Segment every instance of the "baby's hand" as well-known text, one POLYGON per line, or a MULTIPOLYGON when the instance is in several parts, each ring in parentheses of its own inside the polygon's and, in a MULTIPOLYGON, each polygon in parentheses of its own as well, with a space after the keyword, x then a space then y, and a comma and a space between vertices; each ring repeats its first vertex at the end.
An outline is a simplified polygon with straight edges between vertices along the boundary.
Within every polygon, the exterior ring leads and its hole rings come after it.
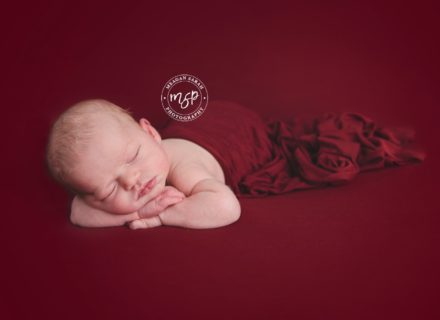
POLYGON ((143 229, 157 227, 162 225, 162 223, 159 217, 160 216, 152 216, 154 217, 147 218, 143 218, 135 220, 132 221, 128 223, 129 228, 133 230, 138 229, 143 229))
POLYGON ((181 201, 185 198, 185 194, 181 192, 175 188, 171 186, 165 186, 164 190, 157 196, 151 200, 138 211, 139 216, 142 220, 142 218, 150 218, 156 216, 169 206, 173 205, 181 201))

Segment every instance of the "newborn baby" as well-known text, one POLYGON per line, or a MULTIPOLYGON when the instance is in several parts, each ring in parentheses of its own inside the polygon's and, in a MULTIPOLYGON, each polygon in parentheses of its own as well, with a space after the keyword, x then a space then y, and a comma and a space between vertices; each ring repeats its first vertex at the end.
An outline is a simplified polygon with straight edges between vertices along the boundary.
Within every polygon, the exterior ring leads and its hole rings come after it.
POLYGON ((171 119, 159 134, 145 118, 136 123, 127 111, 105 100, 88 100, 76 104, 61 115, 52 128, 47 149, 47 162, 53 177, 76 194, 72 203, 71 220, 77 225, 91 227, 117 226, 127 224, 133 229, 155 227, 163 224, 191 228, 214 228, 232 223, 239 218, 241 209, 237 197, 262 197, 299 190, 341 185, 352 181, 360 172, 423 162, 426 155, 424 151, 413 146, 415 132, 409 128, 390 128, 381 126, 359 112, 325 113, 306 122, 293 116, 285 119, 265 119, 251 109, 231 101, 211 101, 206 112, 196 120, 182 123, 171 119))
POLYGON ((130 229, 149 228, 165 225, 199 229, 221 227, 239 220, 241 209, 238 199, 225 183, 225 177, 221 166, 214 156, 204 148, 188 140, 175 138, 163 139, 149 121, 142 117, 137 123, 127 111, 105 100, 96 99, 79 102, 61 114, 52 127, 47 148, 47 162, 50 172, 55 179, 75 194, 71 207, 70 219, 72 223, 85 227, 103 227, 129 225, 130 229))

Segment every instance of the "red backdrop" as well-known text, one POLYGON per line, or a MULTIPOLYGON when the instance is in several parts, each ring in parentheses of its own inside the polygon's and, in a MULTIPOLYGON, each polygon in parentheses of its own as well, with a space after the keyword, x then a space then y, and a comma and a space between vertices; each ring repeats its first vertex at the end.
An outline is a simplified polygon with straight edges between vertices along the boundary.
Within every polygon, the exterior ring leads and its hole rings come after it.
POLYGON ((382 1, 361 3, 357 1, 292 1, 288 3, 186 2, 155 4, 144 2, 104 2, 27 1, 3 8, 0 21, 2 34, 3 183, 2 264, 3 272, 1 312, 6 312, 4 319, 26 319, 47 318, 62 319, 95 318, 118 319, 122 317, 168 319, 176 317, 205 319, 246 318, 300 319, 383 318, 438 319, 440 312, 435 307, 438 298, 439 242, 438 165, 439 47, 438 2, 420 1, 416 3, 382 1), (208 88, 210 98, 235 100, 267 116, 287 116, 291 114, 316 114, 327 111, 350 111, 361 112, 386 125, 407 125, 416 128, 418 143, 426 149, 429 157, 420 165, 363 174, 348 186, 303 192, 257 200, 243 200, 241 221, 226 228, 196 231, 165 227, 135 232, 122 228, 91 230, 76 228, 68 223, 68 195, 49 179, 44 169, 44 149, 50 124, 58 113, 72 103, 82 99, 100 97, 130 108, 137 118, 143 115, 159 127, 167 118, 160 105, 160 93, 164 84, 171 76, 187 72, 199 77, 208 88))

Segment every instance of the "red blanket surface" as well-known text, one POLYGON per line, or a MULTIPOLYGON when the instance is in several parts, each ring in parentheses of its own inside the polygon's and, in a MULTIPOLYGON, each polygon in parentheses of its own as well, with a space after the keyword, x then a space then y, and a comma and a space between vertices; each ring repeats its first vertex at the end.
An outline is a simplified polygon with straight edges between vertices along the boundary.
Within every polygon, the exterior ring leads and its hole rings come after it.
POLYGON ((344 184, 353 179, 359 172, 369 170, 420 162, 425 158, 425 153, 415 148, 410 144, 414 141, 414 131, 409 128, 389 128, 379 127, 374 121, 359 113, 327 113, 305 122, 294 116, 286 120, 265 120, 253 111, 237 103, 228 101, 215 101, 210 103, 201 117, 189 122, 180 122, 170 119, 166 126, 160 131, 162 138, 182 138, 196 143, 208 150, 218 160, 224 171, 226 182, 238 197, 257 197, 288 192, 295 190, 321 187, 344 184))

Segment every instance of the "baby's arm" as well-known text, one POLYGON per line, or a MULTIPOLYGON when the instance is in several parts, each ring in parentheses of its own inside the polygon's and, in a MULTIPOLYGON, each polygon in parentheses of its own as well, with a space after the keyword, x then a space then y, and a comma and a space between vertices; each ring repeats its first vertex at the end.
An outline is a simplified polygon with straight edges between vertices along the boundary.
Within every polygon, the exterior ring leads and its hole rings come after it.
POLYGON ((182 201, 171 207, 166 208, 159 216, 164 225, 177 226, 196 229, 215 228, 224 226, 232 223, 238 220, 240 216, 241 210, 240 204, 237 198, 229 187, 215 179, 205 179, 198 182, 194 187, 190 196, 186 198, 182 201))
POLYGON ((73 224, 84 227, 105 227, 122 226, 129 222, 140 218, 137 212, 125 215, 121 215, 111 214, 107 212, 94 208, 85 203, 80 197, 76 196, 75 197, 72 202, 70 219, 73 224))
POLYGON ((73 224, 84 227, 103 227, 122 226, 129 222, 141 218, 151 218, 156 216, 167 207, 181 201, 185 196, 183 193, 171 186, 166 186, 162 192, 156 197, 150 201, 136 212, 124 215, 116 214, 112 214, 92 207, 83 201, 80 197, 76 196, 72 202, 70 219, 73 224))
POLYGON ((241 210, 240 205, 238 200, 229 187, 219 181, 212 178, 207 178, 201 180, 193 187, 189 196, 176 204, 168 207, 157 216, 149 218, 136 220, 130 223, 130 228, 134 229, 155 227, 161 225, 178 226, 188 228, 200 229, 221 227, 233 223, 239 219, 241 210))

